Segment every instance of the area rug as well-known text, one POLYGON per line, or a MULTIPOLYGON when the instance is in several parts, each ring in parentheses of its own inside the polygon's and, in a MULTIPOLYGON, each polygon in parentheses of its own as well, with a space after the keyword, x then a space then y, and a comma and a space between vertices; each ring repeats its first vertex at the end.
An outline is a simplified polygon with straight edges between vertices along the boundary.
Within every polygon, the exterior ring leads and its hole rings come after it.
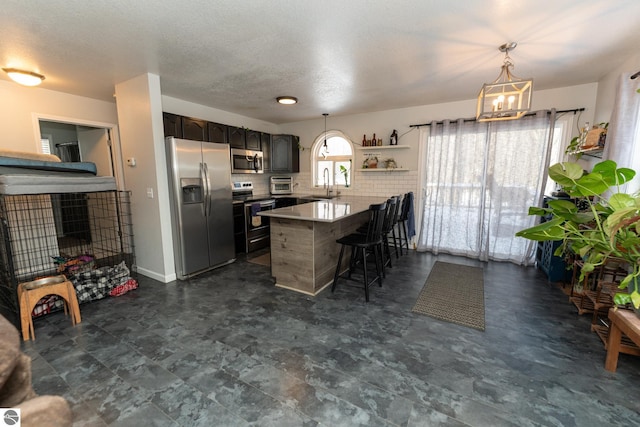
POLYGON ((253 258, 247 259, 248 262, 265 266, 270 266, 270 253, 267 253, 253 258))
POLYGON ((485 327, 483 269, 481 268, 436 261, 418 298, 412 312, 427 315, 431 317, 484 331, 485 327))

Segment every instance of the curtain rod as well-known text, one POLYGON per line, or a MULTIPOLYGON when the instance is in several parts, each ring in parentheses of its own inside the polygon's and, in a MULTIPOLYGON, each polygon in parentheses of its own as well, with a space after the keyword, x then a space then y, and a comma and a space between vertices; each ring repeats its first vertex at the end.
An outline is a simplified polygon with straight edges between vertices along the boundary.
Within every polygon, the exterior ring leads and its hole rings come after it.
POLYGON ((640 76, 640 71, 637 72, 630 77, 630 79, 635 79, 640 76))
MULTIPOLYGON (((564 113, 571 112, 575 113, 585 111, 585 108, 576 108, 578 109, 558 110, 557 109, 556 113, 564 113)), ((429 126, 433 123, 425 123, 423 124, 417 124, 411 125, 408 127, 414 127, 429 126)), ((465 118, 464 117, 463 122, 472 122, 477 120, 474 118, 465 118)), ((531 112, 533 113, 528 113, 524 115, 526 116, 531 116, 537 114, 536 112, 531 112)), ((439 121, 435 123, 438 124, 443 124, 443 121, 439 121)), ((551 113, 551 111, 547 111, 547 115, 551 113)), ((457 121, 461 119, 458 119, 454 121, 457 121)))

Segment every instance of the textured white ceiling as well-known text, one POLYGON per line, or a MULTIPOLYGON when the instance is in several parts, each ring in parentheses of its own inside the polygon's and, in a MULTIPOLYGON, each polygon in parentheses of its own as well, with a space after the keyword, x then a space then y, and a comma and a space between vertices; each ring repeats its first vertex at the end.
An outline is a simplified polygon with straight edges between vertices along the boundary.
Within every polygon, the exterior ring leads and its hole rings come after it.
MULTIPOLYGON (((47 75, 43 88, 112 101, 115 84, 147 72, 160 75, 162 94, 275 123, 282 123, 320 117, 325 111, 335 116, 475 98, 481 85, 496 78, 504 57, 497 46, 509 41, 518 41, 518 47, 510 54, 515 64, 515 75, 534 78, 534 91, 593 82, 637 52, 640 45, 640 0, 519 0, 398 0, 392 1, 362 0, 218 0, 135 0, 88 1, 84 0, 3 0, 1 18, 0 66, 30 69, 47 75), (300 103, 294 106, 279 106, 274 99, 281 95, 298 96, 300 103)), ((3 72, 0 79, 9 79, 3 72)))

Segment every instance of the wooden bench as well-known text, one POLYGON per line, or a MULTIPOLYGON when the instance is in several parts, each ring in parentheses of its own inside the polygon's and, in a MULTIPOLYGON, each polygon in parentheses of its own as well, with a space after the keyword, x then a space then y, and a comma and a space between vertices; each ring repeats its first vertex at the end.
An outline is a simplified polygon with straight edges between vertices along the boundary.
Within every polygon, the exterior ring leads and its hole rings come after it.
POLYGON ((608 339, 607 354, 605 364, 605 369, 611 372, 615 372, 617 367, 618 357, 622 349, 623 334, 636 345, 640 346, 640 319, 633 310, 618 309, 614 307, 609 310, 608 318, 611 322, 608 339))

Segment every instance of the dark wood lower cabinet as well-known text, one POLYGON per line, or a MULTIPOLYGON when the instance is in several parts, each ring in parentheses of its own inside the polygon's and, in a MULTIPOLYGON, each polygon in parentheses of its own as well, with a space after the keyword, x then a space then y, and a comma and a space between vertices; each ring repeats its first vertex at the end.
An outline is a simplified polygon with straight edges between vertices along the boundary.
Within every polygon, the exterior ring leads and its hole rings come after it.
POLYGON ((244 223, 244 203, 234 203, 233 206, 234 228, 235 252, 238 253, 246 253, 246 237, 244 223))

